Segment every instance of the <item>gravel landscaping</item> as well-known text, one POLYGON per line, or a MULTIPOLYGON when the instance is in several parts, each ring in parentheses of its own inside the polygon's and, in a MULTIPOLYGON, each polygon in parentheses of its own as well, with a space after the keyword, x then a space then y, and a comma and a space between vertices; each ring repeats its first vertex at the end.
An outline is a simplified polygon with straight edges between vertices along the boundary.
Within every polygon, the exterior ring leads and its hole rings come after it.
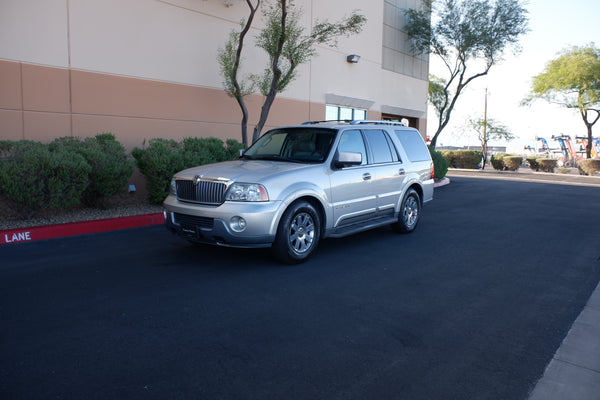
POLYGON ((52 209, 42 210, 38 212, 32 217, 23 219, 15 209, 11 207, 9 202, 0 197, 0 230, 6 230, 48 225, 114 218, 136 215, 142 215, 162 212, 162 205, 149 204, 145 199, 145 195, 137 194, 124 194, 115 196, 108 201, 108 205, 106 209, 94 208, 79 206, 69 210, 60 210, 52 209))

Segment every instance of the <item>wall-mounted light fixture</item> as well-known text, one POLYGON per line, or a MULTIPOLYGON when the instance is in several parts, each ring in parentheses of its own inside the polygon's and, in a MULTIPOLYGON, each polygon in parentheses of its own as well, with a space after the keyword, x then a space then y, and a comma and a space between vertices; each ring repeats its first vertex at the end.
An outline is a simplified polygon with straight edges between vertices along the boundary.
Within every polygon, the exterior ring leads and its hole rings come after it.
POLYGON ((360 61, 360 56, 355 54, 352 54, 347 56, 347 62, 350 63, 358 63, 359 59, 360 61))

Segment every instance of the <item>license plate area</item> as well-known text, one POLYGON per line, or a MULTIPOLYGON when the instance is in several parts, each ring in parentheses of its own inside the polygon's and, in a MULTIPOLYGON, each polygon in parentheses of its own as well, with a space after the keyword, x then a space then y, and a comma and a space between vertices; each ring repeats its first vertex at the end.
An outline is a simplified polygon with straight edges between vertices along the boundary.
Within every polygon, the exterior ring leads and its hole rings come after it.
POLYGON ((197 227, 193 226, 181 226, 181 235, 186 238, 193 239, 198 239, 199 237, 199 233, 197 227))

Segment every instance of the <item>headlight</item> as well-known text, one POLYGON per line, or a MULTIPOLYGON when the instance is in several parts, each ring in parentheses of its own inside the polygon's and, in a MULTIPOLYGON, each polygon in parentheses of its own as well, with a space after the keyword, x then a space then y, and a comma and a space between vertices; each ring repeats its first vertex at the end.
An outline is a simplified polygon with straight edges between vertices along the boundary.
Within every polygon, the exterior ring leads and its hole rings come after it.
POLYGON ((170 183, 169 190, 169 194, 175 196, 177 195, 176 179, 172 179, 170 183))
POLYGON ((226 196, 226 200, 231 201, 247 201, 251 202, 262 201, 268 201, 268 195, 266 189, 261 185, 257 184, 235 183, 229 187, 226 196))

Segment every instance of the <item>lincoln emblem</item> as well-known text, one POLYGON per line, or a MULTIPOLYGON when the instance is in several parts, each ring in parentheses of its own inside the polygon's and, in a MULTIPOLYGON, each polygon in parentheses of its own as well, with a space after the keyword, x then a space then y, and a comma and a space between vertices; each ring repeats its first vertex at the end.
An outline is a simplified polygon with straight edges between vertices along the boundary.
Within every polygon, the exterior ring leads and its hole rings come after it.
POLYGON ((200 175, 196 175, 193 180, 194 185, 198 185, 199 184, 201 180, 201 176, 200 175))

